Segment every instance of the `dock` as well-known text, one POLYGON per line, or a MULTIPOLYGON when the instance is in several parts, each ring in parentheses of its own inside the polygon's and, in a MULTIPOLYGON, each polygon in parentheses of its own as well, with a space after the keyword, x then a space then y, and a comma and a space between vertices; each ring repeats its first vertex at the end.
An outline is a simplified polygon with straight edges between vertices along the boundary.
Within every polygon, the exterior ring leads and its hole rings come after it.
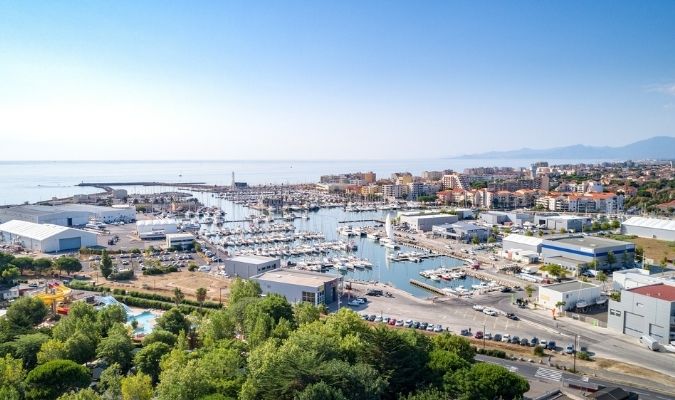
POLYGON ((356 220, 348 220, 338 221, 339 224, 346 223, 369 222, 375 222, 383 224, 385 223, 385 221, 376 219, 358 219, 356 220))
POLYGON ((409 283, 415 286, 417 286, 432 292, 438 294, 445 296, 449 295, 448 294, 440 289, 436 287, 420 281, 413 279, 409 279, 409 283))

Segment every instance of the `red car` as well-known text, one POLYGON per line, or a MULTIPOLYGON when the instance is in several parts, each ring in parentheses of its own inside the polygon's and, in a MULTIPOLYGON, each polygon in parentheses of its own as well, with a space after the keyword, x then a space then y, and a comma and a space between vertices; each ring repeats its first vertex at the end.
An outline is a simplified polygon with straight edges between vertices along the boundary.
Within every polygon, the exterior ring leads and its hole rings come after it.
POLYGON ((391 326, 395 325, 396 321, 396 319, 392 318, 391 318, 388 323, 388 325, 393 325, 391 326))
POLYGON ((481 331, 477 331, 474 336, 474 338, 478 339, 482 339, 483 337, 483 332, 481 331))

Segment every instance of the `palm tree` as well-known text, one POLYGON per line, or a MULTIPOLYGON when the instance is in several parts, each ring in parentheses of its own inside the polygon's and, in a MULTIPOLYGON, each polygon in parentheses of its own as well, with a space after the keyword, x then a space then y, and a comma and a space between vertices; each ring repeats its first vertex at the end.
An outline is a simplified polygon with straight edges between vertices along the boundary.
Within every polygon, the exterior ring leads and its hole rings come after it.
POLYGON ((602 282, 602 289, 604 292, 605 288, 605 282, 607 281, 608 277, 603 271, 601 271, 597 273, 596 278, 599 282, 602 282))
POLYGON ((197 289, 196 290, 196 298, 200 305, 200 309, 202 307, 205 300, 206 300, 207 290, 207 289, 201 287, 197 289))
POLYGON ((524 289, 529 299, 530 298, 531 298, 535 290, 535 289, 532 285, 528 284, 524 289))
POLYGON ((177 306, 184 300, 184 295, 181 289, 177 288, 175 288, 174 291, 174 300, 177 306))
POLYGON ((562 312, 562 306, 563 308, 566 304, 566 302, 564 301, 559 301, 555 304, 555 308, 558 309, 558 312, 562 312))

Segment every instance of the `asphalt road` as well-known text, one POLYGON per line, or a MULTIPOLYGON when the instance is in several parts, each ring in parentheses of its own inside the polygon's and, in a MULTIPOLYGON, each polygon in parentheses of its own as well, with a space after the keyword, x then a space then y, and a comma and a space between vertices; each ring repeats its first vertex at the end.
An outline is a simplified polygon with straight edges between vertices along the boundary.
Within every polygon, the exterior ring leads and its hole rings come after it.
MULTIPOLYGON (((502 359, 480 355, 476 355, 476 359, 486 362, 501 365, 512 371, 517 373, 529 380, 539 380, 544 382, 558 384, 562 387, 562 380, 580 380, 579 376, 574 374, 549 368, 538 364, 516 361, 502 359)), ((623 385, 589 377, 587 382, 598 384, 606 387, 611 386, 618 386, 626 390, 639 394, 641 400, 674 400, 675 397, 650 390, 623 385)))

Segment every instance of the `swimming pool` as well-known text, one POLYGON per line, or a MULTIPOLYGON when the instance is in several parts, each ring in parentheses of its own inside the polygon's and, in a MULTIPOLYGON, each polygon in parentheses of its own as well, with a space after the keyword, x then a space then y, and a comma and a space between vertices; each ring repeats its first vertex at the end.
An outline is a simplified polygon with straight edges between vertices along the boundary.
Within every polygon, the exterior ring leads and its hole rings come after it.
POLYGON ((134 320, 138 322, 138 326, 134 331, 135 334, 149 334, 153 331, 155 323, 157 317, 152 311, 146 310, 136 315, 129 315, 127 319, 127 323, 131 324, 134 320))

